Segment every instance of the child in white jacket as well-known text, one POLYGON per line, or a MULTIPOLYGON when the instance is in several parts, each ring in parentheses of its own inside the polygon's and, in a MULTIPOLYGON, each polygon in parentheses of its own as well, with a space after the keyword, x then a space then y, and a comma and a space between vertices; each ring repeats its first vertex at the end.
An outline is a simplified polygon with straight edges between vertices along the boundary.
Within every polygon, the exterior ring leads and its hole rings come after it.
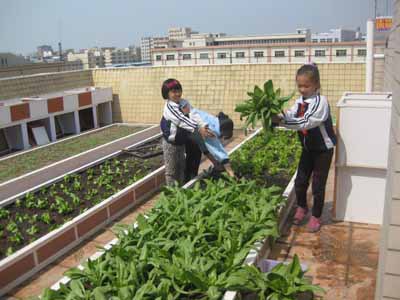
POLYGON ((182 95, 182 85, 175 79, 167 79, 163 84, 161 90, 162 96, 165 100, 163 115, 160 125, 163 136, 162 145, 164 158, 166 182, 168 186, 177 183, 180 185, 197 175, 202 153, 207 155, 208 151, 203 138, 213 136, 212 132, 208 130, 204 124, 200 124, 184 115, 179 106, 182 95))
POLYGON ((308 230, 312 232, 316 232, 320 230, 321 224, 321 217, 324 205, 326 184, 336 141, 336 136, 333 127, 329 104, 325 96, 320 95, 320 81, 319 70, 315 64, 305 64, 297 71, 296 78, 297 86, 301 96, 290 109, 283 114, 277 117, 279 125, 297 131, 302 147, 302 152, 295 181, 295 187, 297 202, 298 206, 294 218, 295 225, 301 225, 306 221, 309 210, 307 202, 307 190, 309 185, 310 177, 312 177, 312 184, 313 204, 310 217, 307 226, 308 230))

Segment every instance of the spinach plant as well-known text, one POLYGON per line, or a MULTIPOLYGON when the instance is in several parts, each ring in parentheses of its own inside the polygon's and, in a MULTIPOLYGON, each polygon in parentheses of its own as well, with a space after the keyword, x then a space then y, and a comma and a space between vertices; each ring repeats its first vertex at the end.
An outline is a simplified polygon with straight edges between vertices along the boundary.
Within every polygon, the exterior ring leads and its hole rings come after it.
POLYGON ((247 93, 250 98, 243 103, 236 105, 235 111, 240 113, 240 119, 245 118, 245 128, 251 127, 255 128, 258 121, 260 121, 266 133, 270 131, 272 127, 272 116, 279 114, 282 110, 286 102, 290 100, 294 95, 294 93, 288 96, 282 97, 281 94, 281 89, 274 90, 273 81, 269 80, 264 83, 263 89, 262 89, 256 85, 253 92, 249 92, 247 93))

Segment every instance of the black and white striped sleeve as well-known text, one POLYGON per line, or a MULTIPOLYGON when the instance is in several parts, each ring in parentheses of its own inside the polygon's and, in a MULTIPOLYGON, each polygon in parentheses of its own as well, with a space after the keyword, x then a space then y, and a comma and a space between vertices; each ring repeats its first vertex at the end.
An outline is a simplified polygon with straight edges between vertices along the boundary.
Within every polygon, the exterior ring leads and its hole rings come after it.
POLYGON ((193 120, 185 116, 179 108, 180 107, 172 105, 169 103, 167 103, 164 109, 164 117, 168 120, 169 120, 178 127, 182 128, 191 132, 193 132, 198 128, 198 124, 193 120))
POLYGON ((314 101, 310 103, 303 117, 295 117, 289 114, 285 115, 283 121, 281 125, 289 129, 298 130, 306 130, 314 128, 319 126, 325 121, 326 121, 329 115, 329 106, 326 97, 317 95, 314 100, 314 101))

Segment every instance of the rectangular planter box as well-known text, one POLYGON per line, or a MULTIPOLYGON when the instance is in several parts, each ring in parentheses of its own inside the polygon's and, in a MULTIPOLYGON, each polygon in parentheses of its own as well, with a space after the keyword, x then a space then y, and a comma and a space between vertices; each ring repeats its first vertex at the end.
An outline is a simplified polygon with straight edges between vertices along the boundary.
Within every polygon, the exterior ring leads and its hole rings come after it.
MULTIPOLYGON (((11 255, 3 259, 0 263, 0 297, 21 283, 58 258, 66 253, 85 239, 108 224, 129 209, 143 201, 149 196, 158 191, 165 182, 162 178, 165 177, 165 166, 161 167, 139 180, 115 194, 66 223, 59 228, 42 237, 11 255)), ((98 164, 105 160, 118 155, 122 151, 118 151, 112 154, 90 164, 68 173, 69 174, 78 172, 98 164)), ((130 146, 132 148, 146 143, 159 138, 161 134, 156 135, 130 146)), ((54 183, 62 179, 65 175, 50 182, 46 183, 46 186, 54 183)))
MULTIPOLYGON (((279 212, 279 231, 281 232, 286 222, 292 208, 295 202, 294 183, 295 174, 294 175, 282 195, 287 199, 285 206, 282 207, 279 212)), ((245 260, 245 264, 258 264, 262 259, 262 258, 267 256, 271 250, 273 241, 271 239, 267 239, 260 243, 256 244, 256 250, 251 250, 245 260)), ((259 129, 253 133, 242 142, 232 149, 229 153, 230 155, 237 150, 243 145, 250 140, 256 136, 261 130, 259 129)), ((202 179, 203 179, 204 173, 193 179, 184 185, 183 188, 189 188, 193 187, 195 183, 202 179)), ((233 300, 237 299, 238 294, 235 292, 226 292, 222 300, 233 300)), ((66 284, 70 280, 68 277, 64 277, 50 288, 54 290, 59 289, 61 283, 66 284)), ((103 247, 106 249, 110 249, 114 244, 118 243, 118 239, 114 239, 103 247)), ((99 251, 89 258, 92 260, 96 259, 101 256, 105 252, 99 251)), ((159 178, 161 181, 161 173, 155 178, 159 178)), ((83 266, 78 266, 79 268, 83 266)))

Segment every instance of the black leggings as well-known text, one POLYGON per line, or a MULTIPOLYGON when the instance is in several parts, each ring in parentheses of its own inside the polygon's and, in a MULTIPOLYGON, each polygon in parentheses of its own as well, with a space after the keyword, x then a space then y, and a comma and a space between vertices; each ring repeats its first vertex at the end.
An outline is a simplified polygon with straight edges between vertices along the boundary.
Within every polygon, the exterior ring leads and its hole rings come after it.
POLYGON ((185 182, 187 182, 193 178, 197 176, 201 160, 202 152, 200 148, 196 142, 192 139, 188 139, 185 144, 185 150, 186 154, 185 163, 185 173, 184 171, 185 178, 185 182))
POLYGON ((313 200, 312 215, 318 218, 321 217, 324 203, 326 183, 333 154, 333 149, 321 152, 309 151, 303 149, 302 152, 295 181, 295 189, 298 206, 307 209, 307 191, 311 175, 312 175, 312 188, 313 200))

